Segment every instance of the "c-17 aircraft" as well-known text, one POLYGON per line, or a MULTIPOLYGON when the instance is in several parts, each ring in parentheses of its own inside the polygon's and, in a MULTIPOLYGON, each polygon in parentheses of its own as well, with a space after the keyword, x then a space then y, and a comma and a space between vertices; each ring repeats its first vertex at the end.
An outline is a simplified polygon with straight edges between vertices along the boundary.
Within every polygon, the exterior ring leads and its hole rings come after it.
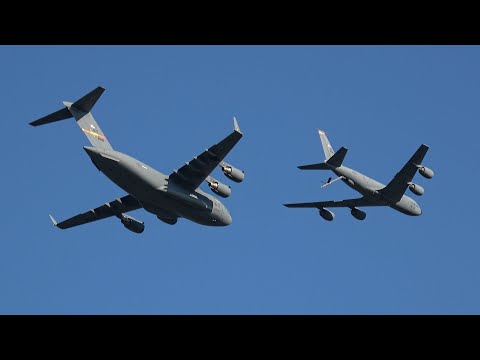
POLYGON ((299 166, 300 170, 331 170, 339 177, 333 180, 329 179, 322 188, 340 180, 364 196, 359 198, 336 201, 322 201, 318 202, 283 204, 290 208, 317 208, 322 218, 331 222, 335 217, 334 213, 326 208, 341 207, 347 207, 351 209, 352 216, 359 220, 364 220, 367 213, 357 208, 373 206, 388 206, 407 215, 418 216, 422 214, 421 208, 413 199, 403 194, 408 187, 415 195, 423 195, 424 191, 423 187, 411 181, 418 170, 423 177, 430 179, 434 176, 434 171, 421 164, 429 148, 423 143, 403 167, 386 186, 354 170, 342 165, 348 148, 342 147, 335 153, 324 131, 317 129, 325 155, 326 159, 323 163, 299 166))
POLYGON ((113 149, 109 142, 92 115, 91 110, 105 89, 98 87, 74 103, 64 102, 65 107, 51 114, 30 123, 33 127, 74 117, 77 123, 93 146, 83 146, 95 166, 111 180, 129 194, 71 218, 57 223, 50 214, 53 224, 60 229, 65 229, 114 216, 118 218, 127 229, 137 233, 144 232, 144 223, 124 213, 142 208, 157 216, 159 220, 172 225, 180 218, 185 218, 199 224, 209 226, 227 226, 233 222, 228 210, 217 198, 202 191, 199 187, 205 180, 213 192, 225 198, 231 194, 231 188, 210 176, 210 173, 219 165, 226 177, 236 182, 243 182, 244 172, 223 161, 226 156, 243 136, 234 116, 234 129, 231 134, 167 176, 136 159, 130 156, 113 149))

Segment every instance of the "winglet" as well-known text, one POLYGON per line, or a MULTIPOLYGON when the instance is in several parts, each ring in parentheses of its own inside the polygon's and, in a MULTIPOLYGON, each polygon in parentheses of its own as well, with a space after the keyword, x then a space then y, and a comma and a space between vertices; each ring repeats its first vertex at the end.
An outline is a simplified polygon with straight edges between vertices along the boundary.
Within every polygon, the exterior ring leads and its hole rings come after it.
POLYGON ((49 214, 49 216, 54 226, 57 226, 57 222, 56 221, 53 217, 53 216, 49 214))
POLYGON ((238 125, 238 123, 235 117, 233 117, 234 125, 234 131, 238 132, 238 133, 242 134, 242 133, 238 125))

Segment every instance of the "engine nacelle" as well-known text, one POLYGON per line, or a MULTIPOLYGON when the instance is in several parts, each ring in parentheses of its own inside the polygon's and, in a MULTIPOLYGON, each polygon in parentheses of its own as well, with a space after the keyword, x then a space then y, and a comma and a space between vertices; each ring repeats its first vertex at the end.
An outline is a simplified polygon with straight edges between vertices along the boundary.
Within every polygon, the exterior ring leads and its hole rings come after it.
POLYGON ((176 224, 178 220, 177 218, 164 218, 157 215, 157 218, 163 222, 167 224, 172 225, 176 224))
POLYGON ((137 220, 127 215, 122 214, 121 222, 124 226, 124 227, 133 232, 137 233, 141 233, 143 232, 145 228, 144 223, 137 220))
POLYGON ((244 176, 245 176, 243 171, 236 168, 231 165, 225 164, 222 166, 222 170, 225 176, 234 181, 238 183, 242 182, 244 180, 244 176))
POLYGON ((434 171, 429 168, 428 168, 424 166, 420 166, 419 169, 419 173, 424 177, 428 179, 431 179, 434 175, 434 171))
POLYGON ((352 216, 358 220, 364 220, 366 217, 366 213, 359 209, 355 208, 354 207, 351 211, 352 216))
POLYGON ((228 186, 224 184, 217 181, 213 181, 209 183, 209 186, 212 191, 222 197, 226 198, 230 196, 231 194, 231 188, 228 186))
POLYGON ((414 183, 410 183, 409 186, 410 191, 416 195, 420 196, 424 194, 424 188, 419 185, 414 183))
POLYGON ((322 209, 324 208, 320 209, 319 213, 322 218, 328 221, 332 221, 334 219, 335 215, 333 212, 327 209, 322 209))

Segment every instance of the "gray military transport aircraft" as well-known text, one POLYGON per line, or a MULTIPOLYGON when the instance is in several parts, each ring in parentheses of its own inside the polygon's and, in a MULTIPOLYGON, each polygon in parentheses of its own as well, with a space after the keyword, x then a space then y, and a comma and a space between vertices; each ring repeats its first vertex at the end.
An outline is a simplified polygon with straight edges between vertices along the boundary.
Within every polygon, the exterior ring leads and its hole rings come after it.
POLYGON ((325 133, 317 128, 326 159, 323 163, 299 166, 300 170, 331 170, 339 177, 333 180, 329 178, 322 188, 331 184, 338 180, 342 180, 347 185, 363 195, 359 198, 336 201, 322 201, 318 202, 283 204, 290 208, 317 208, 322 218, 331 222, 335 217, 334 213, 326 208, 341 207, 347 207, 351 209, 352 216, 359 220, 364 220, 367 214, 357 207, 382 206, 388 206, 398 211, 411 216, 420 216, 422 212, 418 204, 412 199, 404 194, 408 187, 416 195, 423 195, 424 191, 423 187, 411 181, 418 170, 423 177, 430 179, 434 176, 434 171, 421 164, 429 148, 426 144, 422 144, 404 166, 386 186, 354 170, 342 165, 345 156, 348 148, 342 147, 335 153, 325 133))
POLYGON ((54 225, 61 229, 65 229, 114 216, 118 218, 126 228, 136 233, 143 233, 145 224, 124 213, 142 208, 157 216, 159 220, 172 225, 180 218, 185 218, 199 224, 210 226, 226 226, 232 223, 231 215, 224 205, 215 197, 200 190, 199 186, 205 181, 213 192, 226 199, 231 193, 230 186, 223 184, 209 175, 218 165, 229 179, 241 183, 244 178, 244 172, 223 161, 226 156, 243 136, 234 117, 234 131, 217 144, 211 147, 167 176, 136 159, 113 149, 106 137, 93 117, 91 110, 105 89, 98 87, 74 103, 64 102, 65 107, 51 114, 30 123, 33 127, 74 117, 77 123, 93 146, 83 146, 95 166, 118 186, 129 194, 106 203, 101 206, 58 223, 49 215, 54 225))

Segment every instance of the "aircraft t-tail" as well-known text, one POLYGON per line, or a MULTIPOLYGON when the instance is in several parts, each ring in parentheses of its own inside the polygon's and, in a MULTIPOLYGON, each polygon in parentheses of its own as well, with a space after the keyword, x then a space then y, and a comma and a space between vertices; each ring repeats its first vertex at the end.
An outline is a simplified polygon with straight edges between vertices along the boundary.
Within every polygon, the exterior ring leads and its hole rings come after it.
POLYGON ((65 107, 51 114, 30 123, 33 127, 71 118, 73 117, 92 145, 83 147, 96 168, 129 194, 63 221, 58 222, 50 215, 53 224, 60 229, 65 229, 114 216, 118 218, 127 229, 137 233, 144 232, 144 223, 124 213, 142 208, 155 215, 159 220, 172 225, 177 223, 178 218, 185 218, 199 224, 209 226, 226 226, 232 223, 232 218, 228 210, 217 198, 202 191, 199 187, 205 180, 214 193, 225 198, 231 194, 231 188, 210 176, 212 172, 217 166, 221 168, 226 177, 236 182, 243 182, 244 172, 223 161, 243 135, 234 116, 234 131, 221 141, 206 150, 167 176, 138 160, 117 150, 113 149, 109 141, 93 117, 91 110, 105 89, 98 87, 74 103, 64 102, 65 107))
POLYGON ((354 170, 342 165, 348 148, 342 147, 335 153, 325 133, 317 128, 325 155, 326 160, 322 163, 299 166, 300 170, 331 170, 339 177, 333 180, 329 179, 322 187, 328 186, 340 179, 350 187, 360 193, 363 197, 338 201, 322 201, 318 202, 283 204, 290 208, 317 208, 322 218, 331 222, 335 217, 334 213, 326 208, 343 207, 350 207, 352 216, 359 220, 364 220, 367 214, 358 207, 381 206, 388 206, 407 215, 418 216, 422 214, 422 210, 414 200, 404 194, 407 188, 416 195, 423 195, 424 191, 423 187, 412 182, 413 178, 417 171, 425 178, 430 179, 434 176, 434 171, 421 164, 429 148, 423 143, 403 167, 386 186, 354 170))

